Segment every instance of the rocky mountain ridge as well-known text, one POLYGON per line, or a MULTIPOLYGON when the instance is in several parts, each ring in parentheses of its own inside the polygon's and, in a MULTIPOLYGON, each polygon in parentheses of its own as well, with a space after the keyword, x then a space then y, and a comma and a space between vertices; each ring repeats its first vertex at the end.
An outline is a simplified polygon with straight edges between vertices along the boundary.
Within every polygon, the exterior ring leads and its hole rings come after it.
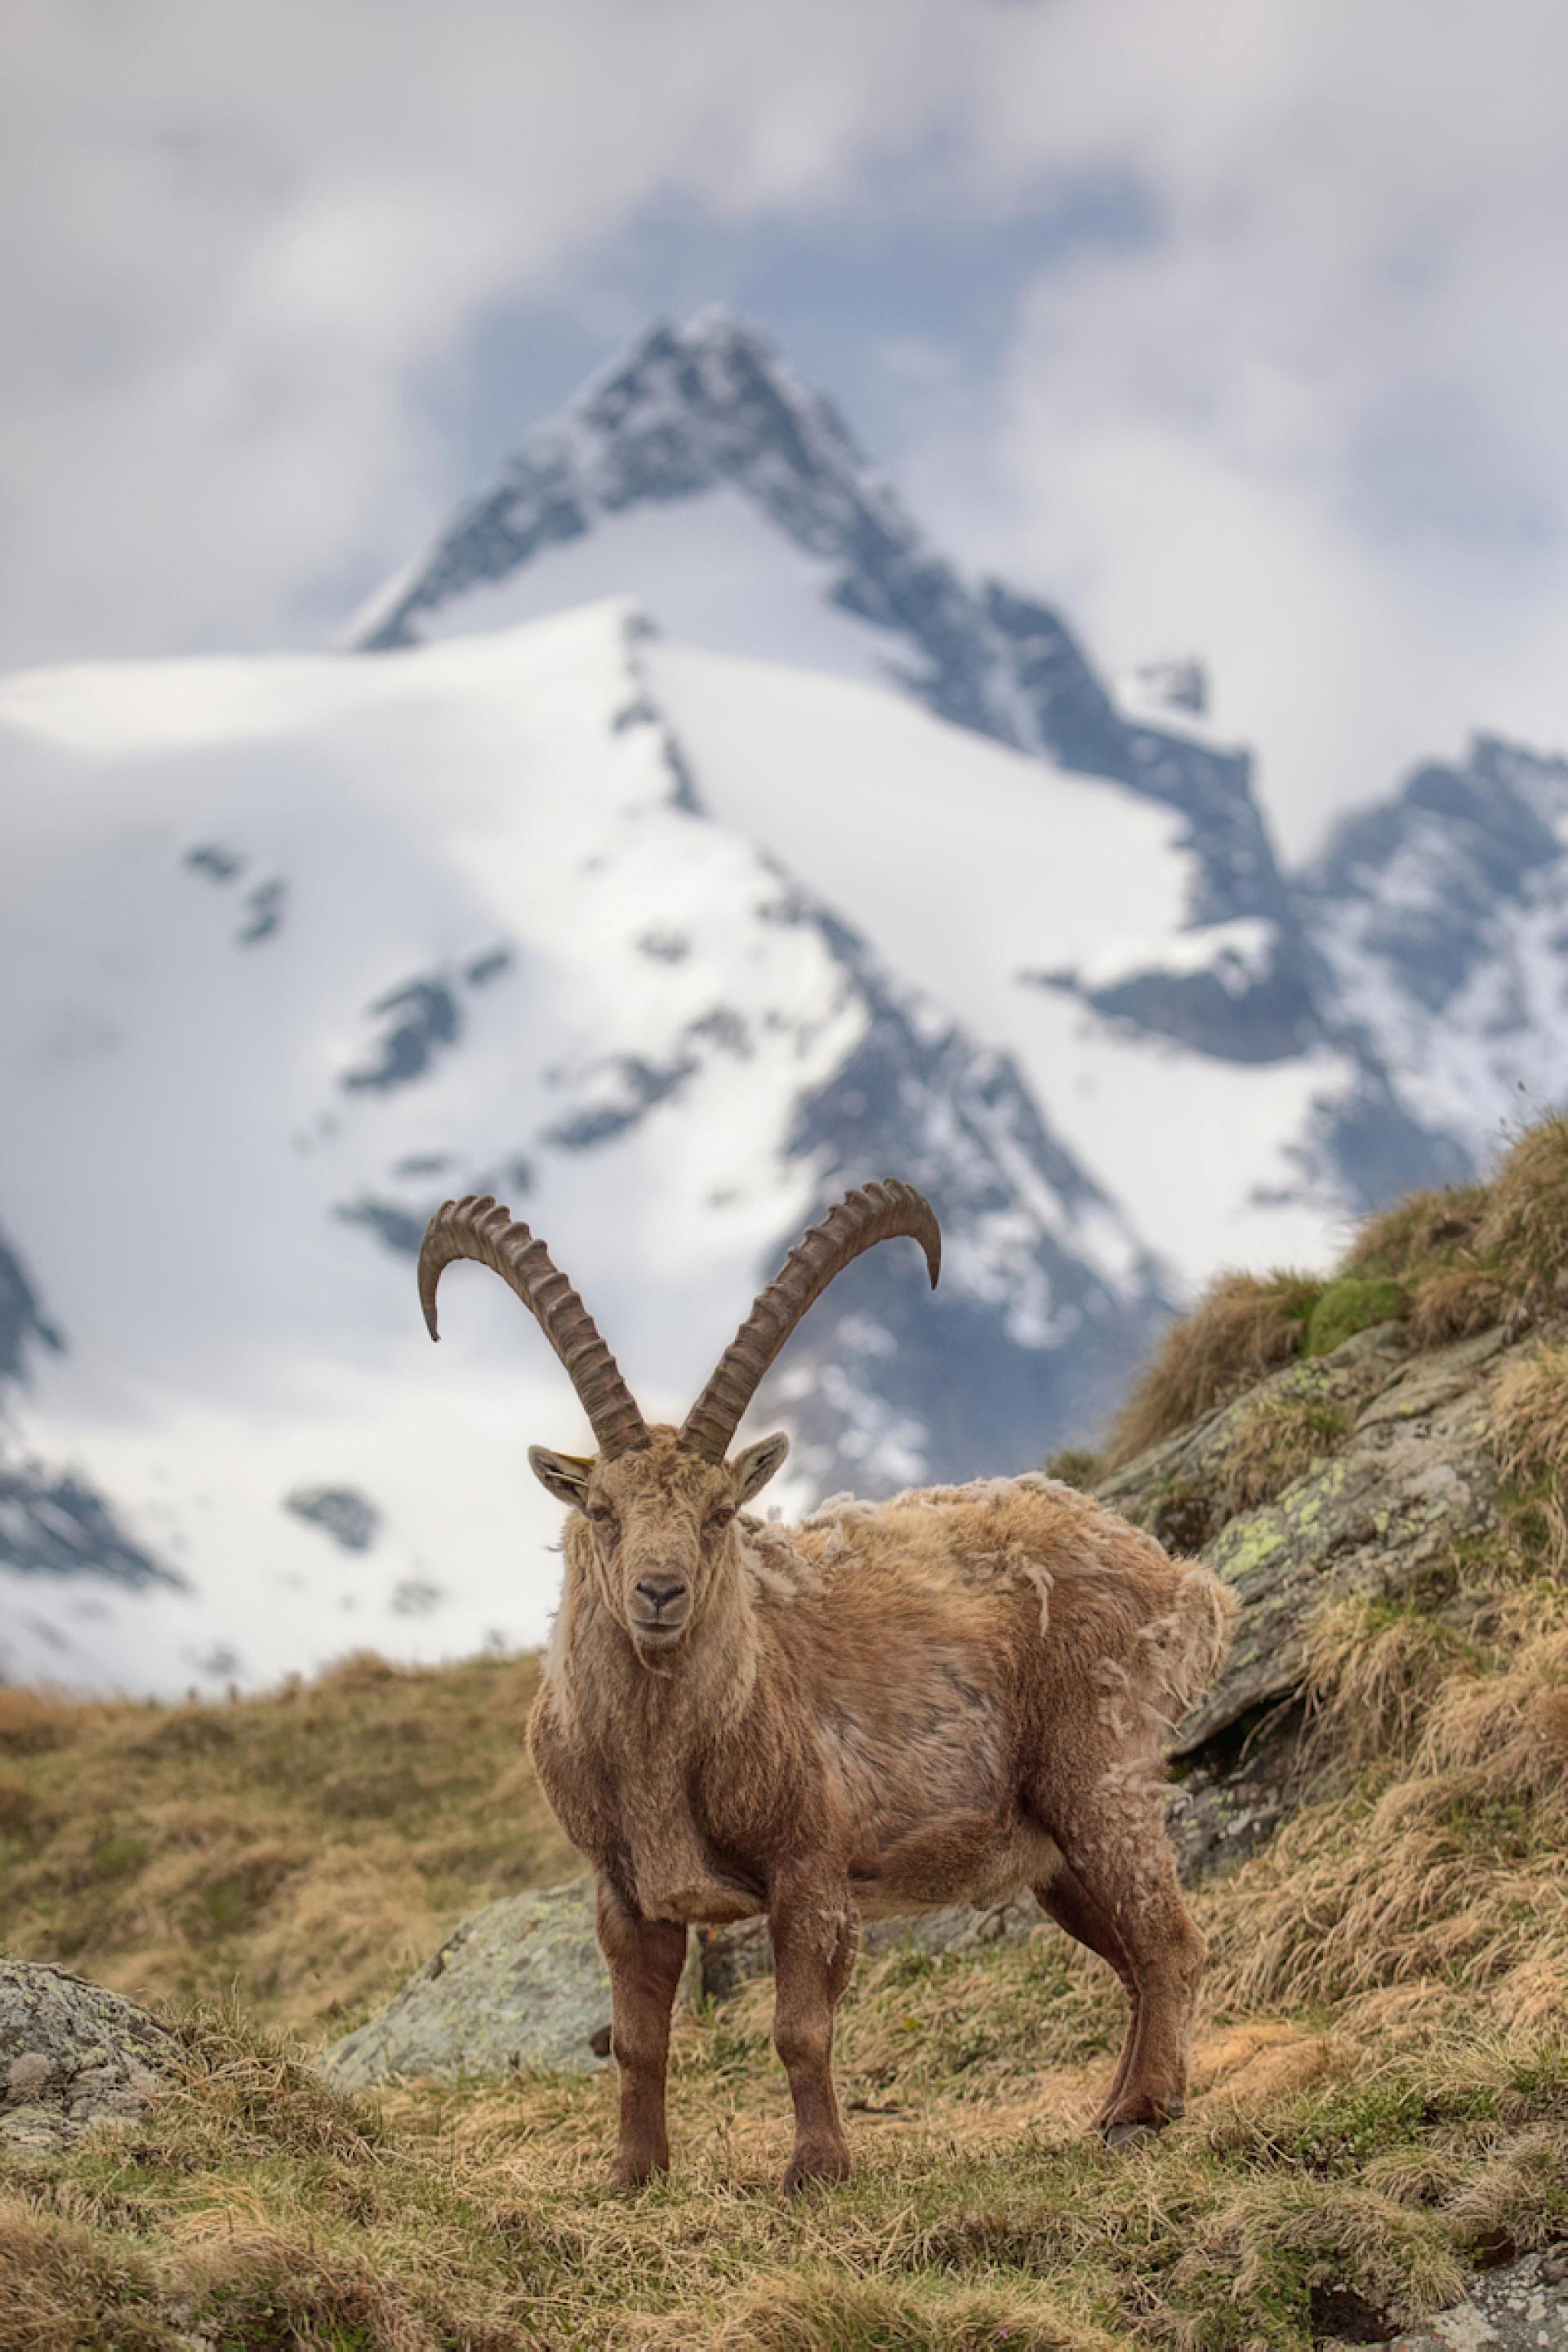
MULTIPOLYGON (((1259 986, 1258 1022, 1276 1043, 1303 1044, 1313 1024, 1294 962, 1290 904, 1256 797, 1247 754, 1125 715, 1056 611, 994 581, 970 582, 933 543, 859 450, 828 401, 797 376, 754 326, 716 307, 680 329, 659 323, 599 373, 558 417, 533 430, 492 488, 462 509, 432 545, 357 621, 350 641, 370 652, 396 648, 472 621, 475 591, 492 592, 542 557, 640 509, 671 509, 732 488, 820 573, 825 602, 861 625, 861 656, 944 719, 1172 807, 1184 819, 1189 920, 1199 926, 1256 918, 1279 928, 1259 986)), ((1239 1019, 1231 1031, 1244 1057, 1260 1049, 1261 1034, 1242 1045, 1239 1019)))
MULTIPOLYGON (((644 592, 656 616, 681 596, 669 551, 721 494, 736 498, 815 569, 815 596, 854 624, 854 646, 826 658, 888 676, 947 719, 1178 811, 1193 953, 1100 977, 1043 962, 1037 979, 1073 993, 1117 1025, 1242 1064, 1276 1065, 1328 1046, 1349 1055, 1357 1076, 1326 1102, 1303 1148, 1362 1209, 1416 1182, 1450 1180, 1486 1164, 1523 1080, 1532 1115, 1568 1089, 1568 1059, 1557 1043, 1568 971, 1568 838, 1558 761, 1479 735, 1462 763, 1418 766, 1388 800, 1346 818, 1303 872, 1284 870, 1273 845, 1247 751, 1212 740, 1184 664, 1163 727, 1118 699, 1053 607, 994 579, 972 581, 938 549, 859 449, 829 402, 800 378, 755 325, 714 308, 681 326, 656 324, 526 440, 496 478, 360 618, 351 641, 373 651, 408 644, 552 594, 552 558, 574 549, 563 593, 595 579, 644 592), (656 516, 666 543, 652 556, 643 524, 656 516), (1217 927, 1247 924, 1245 946, 1217 927), (1475 974, 1463 992, 1456 958, 1475 974)), ((696 641, 791 655, 789 630, 755 590, 756 541, 729 551, 725 600, 679 618, 696 641)), ((798 658, 822 660, 824 645, 808 630, 798 658)))

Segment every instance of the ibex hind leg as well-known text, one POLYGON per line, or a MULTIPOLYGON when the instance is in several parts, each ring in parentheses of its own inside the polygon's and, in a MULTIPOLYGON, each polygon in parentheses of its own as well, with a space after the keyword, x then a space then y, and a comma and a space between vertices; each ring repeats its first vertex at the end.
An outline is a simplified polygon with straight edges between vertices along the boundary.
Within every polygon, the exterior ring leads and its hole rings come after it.
POLYGON ((1064 1862, 1050 1880, 1033 1889, 1041 1906, 1059 1927, 1109 1964, 1120 1980, 1129 2000, 1129 2019, 1114 2075, 1094 2119, 1094 2127, 1102 2129, 1115 2108, 1134 2060, 1140 2011, 1138 1981, 1125 1946, 1110 1915, 1089 1895, 1064 1862))
POLYGON ((1113 1769, 1070 1792, 1056 1790, 1045 1818, 1062 1852, 1081 1903, 1071 1933, 1093 1924, 1094 1932, 1120 1946, 1136 2015, 1113 2088, 1097 2122, 1113 2143, 1134 2129, 1161 2127, 1184 2112, 1187 2044, 1206 1948, 1184 1904, 1156 1785, 1136 1774, 1120 1777, 1113 1769))

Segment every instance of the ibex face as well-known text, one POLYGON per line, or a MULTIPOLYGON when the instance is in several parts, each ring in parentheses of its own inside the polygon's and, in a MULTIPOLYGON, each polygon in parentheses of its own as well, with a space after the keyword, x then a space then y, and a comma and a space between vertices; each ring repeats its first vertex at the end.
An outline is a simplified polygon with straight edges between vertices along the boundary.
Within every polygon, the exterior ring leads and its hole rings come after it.
POLYGON ((570 1456, 540 1447, 530 1448, 530 1464, 550 1494, 586 1519, 594 1540, 590 1559, 605 1605, 628 1633, 641 1658, 663 1663, 700 1622, 719 1579, 738 1572, 728 1532, 738 1509, 773 1476, 788 1454, 788 1437, 774 1435, 746 1448, 731 1462, 713 1464, 682 1443, 674 1429, 649 1428, 647 1444, 614 1458, 570 1456))
POLYGON ((700 1621, 721 1576, 740 1574, 738 1555, 728 1531, 736 1512, 779 1469, 789 1445, 782 1435, 762 1440, 727 1462, 728 1448, 764 1373, 803 1314, 843 1268, 875 1244, 903 1234, 920 1242, 934 1287, 940 1265, 940 1234, 931 1205, 911 1186, 894 1180, 857 1188, 804 1235, 753 1306, 679 1431, 647 1425, 582 1300, 552 1262, 542 1242, 487 1195, 447 1202, 431 1219, 422 1245, 417 1279, 427 1328, 437 1338, 436 1293, 443 1269, 458 1258, 476 1259, 499 1273, 535 1317, 563 1365, 592 1425, 599 1452, 590 1458, 533 1449, 531 1465, 552 1496, 585 1517, 593 1534, 592 1558, 605 1603, 629 1633, 645 1663, 674 1648, 700 1621))

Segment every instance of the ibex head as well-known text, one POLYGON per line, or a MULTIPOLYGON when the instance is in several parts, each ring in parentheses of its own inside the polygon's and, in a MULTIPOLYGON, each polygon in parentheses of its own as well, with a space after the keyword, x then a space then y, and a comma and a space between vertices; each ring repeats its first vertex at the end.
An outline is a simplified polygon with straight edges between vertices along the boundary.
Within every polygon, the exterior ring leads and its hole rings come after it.
POLYGON ((603 1598, 646 1659, 676 1646, 699 1616, 730 1549, 728 1529, 738 1509, 767 1483, 788 1454, 787 1437, 768 1437, 725 1459, 736 1429, 769 1365, 808 1307, 843 1267, 879 1241, 906 1234, 921 1244, 934 1287, 940 1269, 941 1244, 935 1214, 921 1194, 897 1180, 854 1189, 795 1244, 776 1278, 762 1292, 679 1431, 647 1425, 581 1299, 527 1227, 486 1196, 446 1203, 429 1222, 419 1260, 419 1289, 428 1329, 437 1338, 436 1293, 442 1269, 459 1256, 491 1265, 534 1314, 565 1368, 589 1418, 599 1451, 588 1458, 531 1448, 530 1463, 549 1493, 586 1519, 592 1537, 590 1559, 603 1598))

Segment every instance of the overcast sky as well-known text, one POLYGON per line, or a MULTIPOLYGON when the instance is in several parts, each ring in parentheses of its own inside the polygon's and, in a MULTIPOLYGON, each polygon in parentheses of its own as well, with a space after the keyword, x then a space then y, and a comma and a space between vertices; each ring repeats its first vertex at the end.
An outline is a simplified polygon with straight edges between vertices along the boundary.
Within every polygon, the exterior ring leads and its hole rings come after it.
POLYGON ((1550 0, 8 0, 0 69, 0 662, 320 643, 540 414, 652 314, 722 298, 755 314, 820 383, 955 556, 1057 596, 1107 664, 1195 649, 1212 664, 1221 719, 1259 747, 1268 803, 1290 846, 1478 725, 1568 748, 1568 10, 1550 0))

